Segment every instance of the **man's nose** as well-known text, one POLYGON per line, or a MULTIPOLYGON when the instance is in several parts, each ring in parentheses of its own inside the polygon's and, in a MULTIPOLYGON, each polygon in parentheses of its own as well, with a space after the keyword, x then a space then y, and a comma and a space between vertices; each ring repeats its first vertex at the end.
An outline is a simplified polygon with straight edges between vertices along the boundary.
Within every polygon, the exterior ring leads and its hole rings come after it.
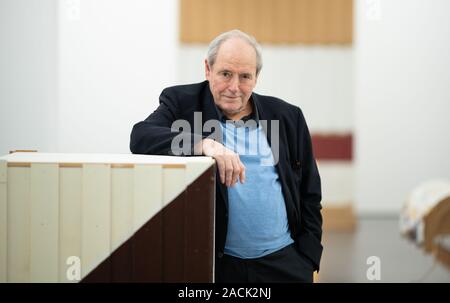
POLYGON ((239 77, 235 76, 231 79, 231 80, 229 84, 229 90, 233 93, 237 93, 239 90, 239 77))

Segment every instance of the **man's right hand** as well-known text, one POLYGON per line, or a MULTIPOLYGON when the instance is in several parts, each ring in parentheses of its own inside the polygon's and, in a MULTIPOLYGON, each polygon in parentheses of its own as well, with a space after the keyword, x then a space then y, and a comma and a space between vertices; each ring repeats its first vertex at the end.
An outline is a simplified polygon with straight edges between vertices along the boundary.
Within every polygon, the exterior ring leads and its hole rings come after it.
POLYGON ((234 186, 239 179, 242 184, 245 182, 245 167, 241 161, 238 154, 228 149, 223 145, 211 139, 207 138, 199 142, 195 148, 197 149, 201 148, 201 152, 203 155, 213 157, 216 161, 219 172, 221 182, 227 186, 234 186))

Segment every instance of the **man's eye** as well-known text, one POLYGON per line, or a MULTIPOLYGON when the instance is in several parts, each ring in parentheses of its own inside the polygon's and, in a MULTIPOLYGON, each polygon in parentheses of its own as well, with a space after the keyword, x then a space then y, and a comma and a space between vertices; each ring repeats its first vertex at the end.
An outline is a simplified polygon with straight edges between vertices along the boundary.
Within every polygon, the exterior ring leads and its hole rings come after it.
POLYGON ((225 77, 230 77, 231 75, 231 73, 227 72, 222 72, 222 75, 225 77))

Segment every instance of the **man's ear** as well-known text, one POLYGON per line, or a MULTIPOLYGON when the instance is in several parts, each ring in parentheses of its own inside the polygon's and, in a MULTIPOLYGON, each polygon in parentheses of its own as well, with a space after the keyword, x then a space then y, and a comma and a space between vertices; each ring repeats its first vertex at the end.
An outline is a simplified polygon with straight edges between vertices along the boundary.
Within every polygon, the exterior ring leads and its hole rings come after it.
POLYGON ((210 74, 211 73, 210 68, 208 62, 208 61, 209 60, 205 59, 205 77, 208 81, 209 80, 210 74))

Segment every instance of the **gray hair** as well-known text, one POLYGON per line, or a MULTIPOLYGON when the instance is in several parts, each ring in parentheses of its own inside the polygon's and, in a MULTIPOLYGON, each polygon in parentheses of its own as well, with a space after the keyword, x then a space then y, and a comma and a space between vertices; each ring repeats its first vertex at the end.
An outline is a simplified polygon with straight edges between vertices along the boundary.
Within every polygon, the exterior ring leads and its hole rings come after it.
POLYGON ((221 34, 212 40, 208 47, 207 53, 207 57, 208 63, 212 68, 216 60, 218 52, 220 47, 223 43, 231 38, 239 38, 243 40, 253 47, 255 51, 256 55, 256 75, 258 75, 262 68, 262 61, 261 48, 260 46, 254 37, 236 29, 229 31, 221 34))

